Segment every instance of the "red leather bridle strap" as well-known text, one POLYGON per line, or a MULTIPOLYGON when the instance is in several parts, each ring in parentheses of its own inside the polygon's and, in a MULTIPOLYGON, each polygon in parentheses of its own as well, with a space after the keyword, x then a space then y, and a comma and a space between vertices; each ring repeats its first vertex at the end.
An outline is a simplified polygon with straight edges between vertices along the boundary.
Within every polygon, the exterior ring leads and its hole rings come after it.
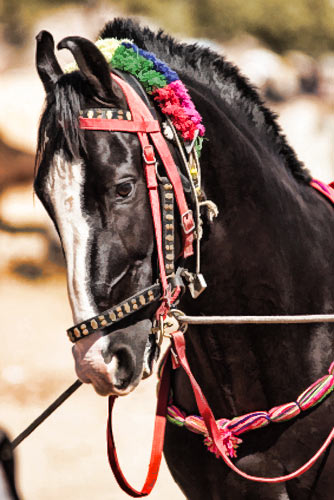
POLYGON ((147 476, 143 487, 140 491, 133 488, 128 482, 124 476, 120 468, 116 451, 112 428, 112 411, 116 397, 109 396, 109 413, 107 429, 107 445, 109 462, 119 486, 129 495, 136 498, 147 496, 152 490, 156 482, 161 462, 164 440, 166 420, 167 409, 170 387, 170 380, 171 366, 170 357, 167 356, 163 365, 158 395, 155 422, 151 455, 147 476))
POLYGON ((93 118, 89 118, 79 117, 80 129, 95 130, 115 131, 130 132, 144 132, 149 133, 156 132, 160 131, 160 125, 158 121, 154 120, 148 121, 142 120, 138 121, 122 120, 113 119, 93 118))

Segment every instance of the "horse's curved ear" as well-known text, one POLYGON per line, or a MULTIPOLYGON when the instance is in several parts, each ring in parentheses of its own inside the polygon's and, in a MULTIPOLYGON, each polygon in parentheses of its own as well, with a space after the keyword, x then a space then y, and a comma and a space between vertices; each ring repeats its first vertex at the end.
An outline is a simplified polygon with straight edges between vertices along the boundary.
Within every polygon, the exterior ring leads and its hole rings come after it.
POLYGON ((55 56, 54 51, 54 41, 52 36, 49 32, 45 31, 41 31, 36 37, 37 44, 36 55, 36 65, 39 76, 44 86, 46 93, 48 93, 52 90, 54 85, 59 78, 63 73, 63 72, 55 56))
POLYGON ((113 81, 110 75, 110 71, 106 59, 97 47, 90 41, 84 38, 75 36, 71 36, 63 39, 58 43, 57 48, 62 49, 66 48, 71 51, 76 61, 81 72, 83 73, 94 92, 99 98, 105 101, 114 103, 122 99, 123 95, 119 87, 113 81))

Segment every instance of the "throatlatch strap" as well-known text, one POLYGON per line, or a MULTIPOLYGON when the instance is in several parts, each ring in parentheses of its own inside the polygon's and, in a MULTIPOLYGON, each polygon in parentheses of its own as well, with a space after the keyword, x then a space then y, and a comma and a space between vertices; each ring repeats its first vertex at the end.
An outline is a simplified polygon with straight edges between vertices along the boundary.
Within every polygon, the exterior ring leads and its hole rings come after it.
POLYGON ((136 498, 147 496, 152 490, 156 482, 161 462, 164 440, 166 420, 167 409, 170 387, 170 378, 171 368, 170 357, 166 356, 164 365, 163 365, 158 395, 152 447, 149 466, 147 476, 143 487, 140 491, 133 488, 128 482, 122 472, 119 464, 113 436, 112 425, 112 413, 116 397, 109 397, 109 412, 107 428, 107 443, 109 464, 120 487, 129 495, 136 498))
POLYGON ((242 471, 237 467, 233 463, 227 455, 223 441, 223 435, 221 430, 217 426, 215 419, 207 401, 201 389, 193 375, 189 366, 186 355, 184 334, 180 331, 172 333, 173 342, 177 356, 177 360, 187 374, 192 387, 198 408, 207 428, 208 433, 218 450, 221 457, 229 468, 239 475, 246 479, 257 482, 268 483, 278 483, 287 481, 295 478, 301 475, 313 466, 314 464, 331 443, 334 439, 334 426, 326 440, 321 447, 309 461, 297 470, 290 474, 271 478, 265 477, 261 477, 250 475, 242 471))

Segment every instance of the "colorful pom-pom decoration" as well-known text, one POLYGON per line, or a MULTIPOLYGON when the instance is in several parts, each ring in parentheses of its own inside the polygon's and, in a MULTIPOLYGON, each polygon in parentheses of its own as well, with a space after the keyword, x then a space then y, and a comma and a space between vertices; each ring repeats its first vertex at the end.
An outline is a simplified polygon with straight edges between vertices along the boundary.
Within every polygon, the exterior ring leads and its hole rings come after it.
MULTIPOLYGON (((118 69, 129 73, 136 77, 142 85, 147 93, 152 96, 164 114, 169 117, 179 135, 186 141, 193 141, 197 136, 203 137, 205 133, 205 129, 202 123, 202 118, 196 109, 185 86, 179 78, 178 74, 162 61, 157 58, 154 54, 139 48, 129 40, 119 40, 115 38, 106 38, 97 40, 96 45, 102 53, 112 68, 118 69)), ((76 65, 72 64, 67 66, 66 71, 70 72, 78 69, 76 65)))

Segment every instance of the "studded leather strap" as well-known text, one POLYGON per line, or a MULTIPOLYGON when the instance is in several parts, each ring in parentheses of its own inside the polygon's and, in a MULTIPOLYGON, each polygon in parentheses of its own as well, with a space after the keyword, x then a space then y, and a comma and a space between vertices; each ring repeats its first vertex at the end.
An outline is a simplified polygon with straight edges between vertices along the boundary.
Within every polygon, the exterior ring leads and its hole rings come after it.
POLYGON ((67 332, 69 338, 73 343, 76 342, 82 338, 95 332, 96 330, 105 328, 118 322, 135 312, 136 312, 142 309, 147 305, 159 299, 162 295, 160 282, 142 290, 137 294, 131 297, 111 308, 91 318, 68 329, 67 332))
POLYGON ((170 182, 165 176, 160 181, 160 197, 162 217, 162 242, 165 265, 167 277, 173 274, 175 270, 175 245, 174 238, 175 240, 174 229, 174 196, 172 184, 170 182))

